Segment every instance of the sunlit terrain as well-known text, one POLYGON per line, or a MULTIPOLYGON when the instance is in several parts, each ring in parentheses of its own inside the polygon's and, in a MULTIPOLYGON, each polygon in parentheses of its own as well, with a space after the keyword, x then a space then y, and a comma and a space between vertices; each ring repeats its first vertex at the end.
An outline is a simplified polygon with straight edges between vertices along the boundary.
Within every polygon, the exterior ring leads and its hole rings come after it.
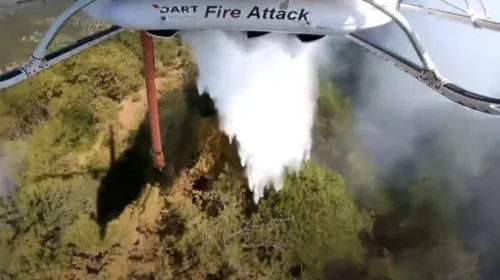
MULTIPOLYGON (((118 36, 77 55, 22 83, 0 92, 0 280, 71 279, 159 279, 205 279, 424 280, 499 280, 500 225, 497 219, 500 175, 500 135, 496 130, 499 120, 478 114, 448 101, 383 61, 342 40, 335 41, 322 58, 332 65, 318 79, 312 125, 311 160, 297 171, 284 174, 282 190, 262 189, 262 198, 256 204, 236 141, 229 141, 212 99, 198 93, 200 70, 195 63, 192 50, 177 39, 155 40, 156 84, 158 91, 163 148, 167 165, 161 172, 152 168, 141 49, 138 31, 126 31, 118 36)), ((410 18, 443 71, 460 82, 494 91, 497 57, 489 47, 472 52, 482 39, 480 35, 468 46, 458 26, 450 24, 445 35, 438 28, 426 29, 427 22, 416 16, 410 18), (475 54, 477 65, 464 70, 456 65, 470 61, 475 54)), ((0 7, 0 39, 4 50, 0 54, 0 64, 5 70, 26 60, 55 16, 67 6, 66 2, 35 6, 32 10, 0 7)), ((57 48, 103 28, 102 24, 80 16, 69 22, 51 48, 57 48)), ((393 25, 371 31, 374 38, 404 54, 410 49, 393 25)), ((282 106, 290 106, 286 93, 273 94, 279 87, 256 87, 282 106)), ((258 104, 248 102, 246 121, 261 121, 263 115, 258 104)), ((263 143, 272 134, 254 127, 263 143)), ((216 80, 220 90, 241 89, 216 80)))

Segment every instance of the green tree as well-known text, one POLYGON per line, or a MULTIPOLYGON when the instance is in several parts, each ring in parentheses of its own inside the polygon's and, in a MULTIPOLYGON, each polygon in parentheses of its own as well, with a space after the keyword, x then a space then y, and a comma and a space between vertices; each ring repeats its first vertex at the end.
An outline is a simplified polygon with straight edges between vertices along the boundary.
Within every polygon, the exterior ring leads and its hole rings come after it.
POLYGON ((308 162, 301 171, 286 178, 285 185, 281 193, 272 192, 267 199, 263 201, 259 208, 261 217, 275 217, 290 218, 288 222, 284 222, 280 237, 290 246, 291 259, 303 266, 306 272, 307 279, 322 279, 326 264, 333 261, 347 260, 353 263, 362 264, 364 253, 358 235, 362 230, 371 229, 371 220, 368 214, 360 210, 346 192, 344 181, 340 175, 308 162))
POLYGON ((389 214, 377 217, 373 230, 375 241, 378 245, 388 249, 393 258, 395 279, 430 279, 434 280, 449 279, 480 279, 476 268, 477 262, 476 256, 466 251, 457 230, 457 218, 456 213, 460 206, 461 200, 450 192, 445 185, 438 181, 423 179, 413 183, 408 188, 390 191, 394 207, 389 214))

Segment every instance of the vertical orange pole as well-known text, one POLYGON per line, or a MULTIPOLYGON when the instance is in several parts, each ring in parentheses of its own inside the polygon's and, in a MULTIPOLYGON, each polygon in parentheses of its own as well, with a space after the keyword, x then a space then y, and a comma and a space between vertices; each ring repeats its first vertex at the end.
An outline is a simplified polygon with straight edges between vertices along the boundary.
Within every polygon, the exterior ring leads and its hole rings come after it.
POLYGON ((156 93, 155 78, 155 72, 154 53, 152 37, 145 32, 141 30, 141 42, 143 53, 144 74, 146 86, 148 108, 148 112, 152 146, 151 153, 153 166, 161 171, 165 167, 164 157, 162 151, 159 119, 158 110, 158 105, 156 93))

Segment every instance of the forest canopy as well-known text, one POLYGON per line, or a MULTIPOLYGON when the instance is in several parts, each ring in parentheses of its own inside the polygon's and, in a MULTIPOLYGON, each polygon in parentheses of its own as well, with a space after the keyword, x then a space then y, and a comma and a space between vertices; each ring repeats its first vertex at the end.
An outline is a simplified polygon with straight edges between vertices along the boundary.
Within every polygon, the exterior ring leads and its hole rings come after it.
POLYGON ((235 147, 218 128, 216 116, 204 116, 199 109, 205 105, 196 90, 196 68, 187 48, 174 39, 155 42, 163 146, 168 168, 160 174, 151 168, 140 50, 137 32, 127 31, 117 37, 76 56, 0 94, 0 136, 3 141, 1 151, 9 159, 16 188, 15 193, 0 198, 0 279, 338 279, 349 280, 416 279, 478 279, 475 257, 467 252, 456 233, 455 211, 460 205, 451 200, 446 204, 441 203, 446 195, 441 183, 430 180, 419 180, 402 189, 378 185, 353 133, 349 98, 328 81, 321 81, 314 127, 314 142, 315 160, 304 165, 300 173, 287 175, 284 188, 279 194, 270 189, 258 205, 254 203, 235 147))

